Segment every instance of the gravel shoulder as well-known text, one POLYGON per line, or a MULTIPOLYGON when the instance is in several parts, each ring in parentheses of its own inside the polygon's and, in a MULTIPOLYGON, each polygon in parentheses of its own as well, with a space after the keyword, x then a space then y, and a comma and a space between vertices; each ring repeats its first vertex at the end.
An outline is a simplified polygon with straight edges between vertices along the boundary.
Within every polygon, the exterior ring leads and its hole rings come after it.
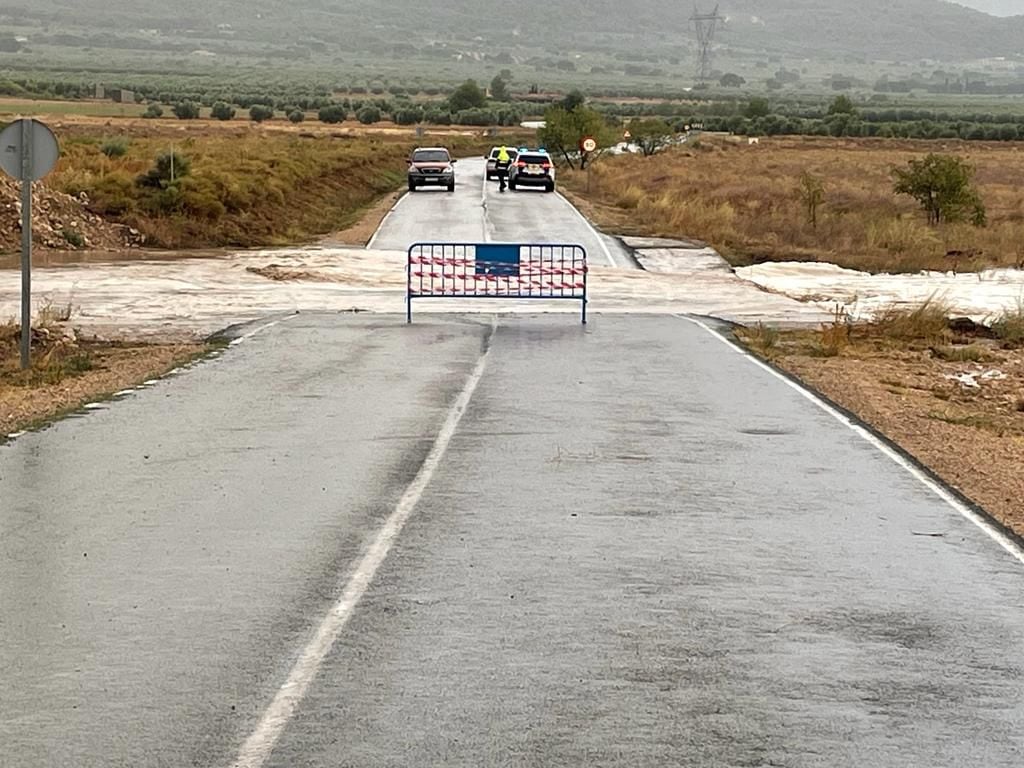
POLYGON ((70 349, 63 340, 53 343, 34 343, 34 369, 27 375, 19 371, 17 345, 9 343, 8 326, 4 326, 0 347, 0 442, 6 436, 47 423, 84 406, 163 375, 177 367, 192 361, 210 350, 210 345, 195 343, 151 344, 134 342, 76 341, 70 349))

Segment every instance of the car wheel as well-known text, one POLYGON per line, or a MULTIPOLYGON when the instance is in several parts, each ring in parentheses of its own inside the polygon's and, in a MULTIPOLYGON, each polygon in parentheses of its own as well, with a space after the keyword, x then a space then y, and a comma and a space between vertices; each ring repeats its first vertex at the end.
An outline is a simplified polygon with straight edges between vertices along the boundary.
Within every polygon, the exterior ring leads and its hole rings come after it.
POLYGON ((554 184, 550 184, 546 187, 545 191, 548 193, 553 193, 555 190, 555 186, 554 184))
POLYGON ((517 187, 515 183, 510 181, 508 185, 508 186, 511 191, 516 191, 517 187))
POLYGON ((448 185, 447 189, 449 193, 453 193, 455 190, 455 185, 453 182, 452 184, 448 185))
POLYGON ((414 182, 410 181, 408 183, 408 188, 409 192, 415 192, 416 190, 416 186, 414 182))

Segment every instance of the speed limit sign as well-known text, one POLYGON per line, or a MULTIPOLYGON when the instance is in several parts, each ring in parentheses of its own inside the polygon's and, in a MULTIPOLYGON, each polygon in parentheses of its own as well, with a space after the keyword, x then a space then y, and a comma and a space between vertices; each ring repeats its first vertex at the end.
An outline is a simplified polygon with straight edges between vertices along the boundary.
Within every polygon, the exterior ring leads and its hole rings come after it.
POLYGON ((592 137, 584 137, 581 142, 581 149, 585 152, 589 153, 595 151, 597 148, 597 144, 596 140, 592 137))

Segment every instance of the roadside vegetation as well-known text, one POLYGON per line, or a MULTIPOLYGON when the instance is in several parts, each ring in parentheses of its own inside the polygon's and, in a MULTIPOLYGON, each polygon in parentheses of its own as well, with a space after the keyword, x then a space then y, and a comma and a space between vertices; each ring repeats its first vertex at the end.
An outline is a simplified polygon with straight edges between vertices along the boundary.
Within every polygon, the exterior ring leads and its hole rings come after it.
POLYGON ((163 374, 212 350, 210 345, 199 343, 150 344, 134 342, 111 342, 98 339, 80 338, 69 326, 71 307, 45 307, 33 323, 33 366, 27 371, 21 371, 19 350, 20 328, 12 322, 0 322, 0 443, 9 434, 44 424, 87 403, 107 398, 112 394, 163 374))
POLYGON ((64 159, 49 183, 67 193, 87 200, 90 210, 139 230, 148 244, 171 248, 210 246, 245 246, 298 241, 345 226, 362 208, 396 187, 402 180, 403 160, 410 146, 409 140, 306 138, 294 135, 204 135, 200 133, 181 138, 143 136, 120 138, 117 144, 98 137, 80 136, 63 139, 64 159))
POLYGON ((561 181, 593 206, 590 211, 607 229, 621 233, 698 238, 717 248, 734 266, 769 261, 821 261, 870 272, 961 271, 1024 266, 1024 195, 1018 182, 1024 172, 1024 158, 1015 145, 952 142, 942 143, 860 139, 854 140, 776 138, 753 145, 731 138, 702 136, 649 158, 633 155, 603 157, 590 171, 589 192, 587 174, 567 172, 561 181))
MULTIPOLYGON (((84 202, 89 211, 138 231, 146 245, 176 249, 225 246, 244 247, 300 243, 351 226, 365 209, 400 187, 405 180, 406 158, 416 143, 431 142, 447 144, 456 155, 482 153, 498 139, 473 133, 416 137, 411 129, 375 131, 348 126, 341 131, 308 131, 289 125, 273 132, 242 126, 229 130, 217 124, 197 124, 184 134, 169 124, 154 125, 140 121, 115 127, 89 123, 64 127, 61 134, 63 156, 58 169, 45 183, 84 202)), ((504 134, 504 141, 521 142, 525 136, 514 131, 504 134)))

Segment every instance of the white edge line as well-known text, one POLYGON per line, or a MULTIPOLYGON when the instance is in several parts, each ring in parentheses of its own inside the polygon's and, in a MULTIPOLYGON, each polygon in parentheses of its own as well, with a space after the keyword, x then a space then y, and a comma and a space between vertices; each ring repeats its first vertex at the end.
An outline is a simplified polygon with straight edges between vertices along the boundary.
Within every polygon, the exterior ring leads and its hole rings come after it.
MULTIPOLYGON (((423 464, 349 577, 340 597, 329 610, 296 660, 287 678, 264 713, 255 729, 242 745, 231 768, 261 768, 270 756, 278 740, 304 698, 319 669, 343 630, 433 477, 483 376, 489 354, 489 347, 480 357, 449 412, 423 464)), ((498 321, 494 318, 490 328, 493 337, 498 321)))
POLYGON ((297 312, 284 317, 282 317, 259 326, 240 336, 230 341, 228 346, 233 347, 238 345, 269 329, 297 316, 297 312))
POLYGON ((603 236, 583 213, 566 198, 561 192, 557 192, 557 196, 570 207, 579 218, 584 222, 591 233, 596 238, 604 253, 611 267, 618 267, 603 236))
MULTIPOLYGON (((280 318, 260 326, 228 343, 230 347, 236 346, 241 343, 268 329, 294 317, 299 313, 280 318)), ((111 398, 123 398, 159 384, 162 379, 150 379, 137 386, 129 389, 124 389, 114 393, 111 398)), ((193 367, 200 361, 196 361, 187 365, 178 367, 166 373, 165 377, 177 376, 193 367)), ((82 410, 91 411, 103 410, 107 407, 107 403, 101 402, 91 402, 82 406, 82 410)), ((27 434, 27 429, 6 435, 6 440, 13 441, 27 434)), ((217 351, 207 357, 220 356, 217 351)))
POLYGON ((1018 561, 1024 564, 1024 552, 1016 542, 982 516, 958 499, 945 488, 875 434, 828 403, 811 390, 807 389, 740 347, 699 319, 683 315, 674 315, 700 327, 733 350, 786 384, 855 433, 901 467, 966 519, 973 523, 1018 561))
POLYGON ((365 247, 366 250, 372 250, 384 227, 392 215, 397 209, 408 197, 410 193, 406 192, 396 202, 385 215, 377 228, 365 247))

